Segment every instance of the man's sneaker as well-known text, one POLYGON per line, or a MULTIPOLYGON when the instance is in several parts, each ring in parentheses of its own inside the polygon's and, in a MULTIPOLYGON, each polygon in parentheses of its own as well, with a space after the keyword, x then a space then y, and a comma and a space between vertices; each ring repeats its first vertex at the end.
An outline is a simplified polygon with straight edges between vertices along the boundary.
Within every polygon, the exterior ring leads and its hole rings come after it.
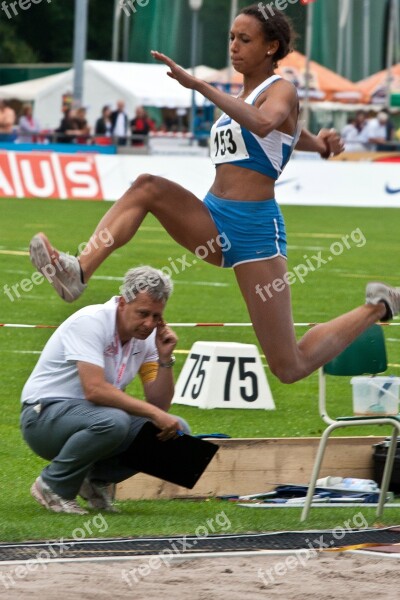
POLYGON ((114 506, 113 502, 115 494, 115 485, 111 484, 95 482, 85 478, 84 482, 83 482, 79 491, 79 495, 87 501, 90 508, 104 510, 108 512, 113 512, 117 513, 120 511, 114 506))
POLYGON ((31 494, 35 500, 36 500, 47 509, 59 513, 61 512, 66 513, 70 513, 83 515, 89 513, 79 506, 75 500, 71 500, 65 499, 53 492, 47 484, 43 481, 41 476, 39 476, 31 487, 31 494))
POLYGON ((395 288, 379 282, 372 282, 367 284, 366 291, 366 303, 375 305, 381 302, 385 304, 387 310, 385 316, 380 320, 383 322, 391 320, 396 315, 400 312, 400 288, 395 288))
POLYGON ((42 273, 54 288, 61 298, 67 302, 72 302, 78 298, 83 292, 87 286, 81 282, 81 271, 78 258, 62 252, 57 251, 50 243, 44 233, 39 233, 32 238, 29 251, 31 261, 38 271, 42 273))

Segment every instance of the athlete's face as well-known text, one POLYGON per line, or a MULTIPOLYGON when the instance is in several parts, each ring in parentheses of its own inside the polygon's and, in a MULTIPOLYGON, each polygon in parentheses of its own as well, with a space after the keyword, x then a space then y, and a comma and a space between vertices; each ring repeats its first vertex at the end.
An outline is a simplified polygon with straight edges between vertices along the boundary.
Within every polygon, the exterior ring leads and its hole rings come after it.
POLYGON ((260 67, 265 68, 266 63, 271 61, 271 57, 276 51, 279 45, 277 41, 270 42, 265 39, 265 35, 261 24, 254 16, 242 14, 238 16, 234 21, 230 33, 230 52, 232 64, 236 71, 245 74, 250 73, 260 67))
POLYGON ((145 340, 156 327, 162 323, 162 316, 165 306, 165 301, 155 301, 147 292, 143 292, 136 295, 136 299, 128 303, 121 297, 119 301, 117 316, 117 323, 118 333, 121 341, 125 342, 132 338, 145 340))

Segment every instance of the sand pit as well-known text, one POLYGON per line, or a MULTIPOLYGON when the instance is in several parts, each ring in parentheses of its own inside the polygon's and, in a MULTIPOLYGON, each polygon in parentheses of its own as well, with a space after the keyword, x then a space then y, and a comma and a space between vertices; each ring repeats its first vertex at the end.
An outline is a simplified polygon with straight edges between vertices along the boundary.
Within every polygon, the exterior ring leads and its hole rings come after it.
POLYGON ((184 559, 171 562, 168 566, 162 563, 155 568, 150 566, 149 559, 99 562, 71 562, 36 565, 36 571, 30 571, 20 564, 20 572, 17 565, 0 565, 0 596, 10 600, 67 600, 79 598, 86 600, 113 599, 158 600, 162 598, 205 600, 245 600, 287 598, 294 600, 342 600, 347 597, 353 600, 361 600, 367 597, 391 600, 397 597, 400 586, 400 571, 398 567, 398 559, 349 553, 327 553, 323 552, 314 557, 300 561, 297 555, 261 555, 248 557, 228 556, 217 558, 184 559))

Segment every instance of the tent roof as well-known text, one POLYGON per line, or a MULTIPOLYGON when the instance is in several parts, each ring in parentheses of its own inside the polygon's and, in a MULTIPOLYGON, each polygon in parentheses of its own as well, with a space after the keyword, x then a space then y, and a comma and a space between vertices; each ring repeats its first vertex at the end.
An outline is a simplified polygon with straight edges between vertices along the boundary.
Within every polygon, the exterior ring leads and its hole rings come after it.
MULTIPOLYGON (((192 91, 181 86, 167 75, 168 67, 162 64, 123 63, 117 62, 87 60, 84 64, 84 85, 83 104, 88 110, 87 117, 90 125, 94 125, 95 121, 100 115, 104 105, 114 106, 119 99, 125 102, 128 116, 132 119, 136 106, 143 106, 188 109, 192 102, 192 91)), ((15 99, 34 102, 34 113, 42 128, 54 129, 61 120, 62 98, 64 94, 70 94, 73 88, 73 68, 62 73, 15 84, 0 87, 0 98, 15 99)), ((201 106, 205 103, 203 96, 196 94, 196 105, 201 106)))
MULTIPOLYGON (((324 100, 349 102, 360 102, 364 101, 364 93, 352 82, 321 65, 314 61, 310 61, 310 71, 311 75, 310 88, 310 98, 317 100, 324 100)), ((301 99, 305 94, 305 79, 306 57, 301 53, 294 51, 280 61, 276 73, 295 84, 301 99)), ((242 75, 232 69, 231 83, 242 83, 242 75)), ((218 82, 226 82, 228 79, 228 69, 223 69, 220 72, 218 82)))
MULTIPOLYGON (((135 105, 163 107, 186 108, 191 105, 191 90, 185 89, 166 75, 168 69, 164 64, 128 63, 86 60, 84 67, 85 79, 90 75, 93 83, 93 77, 111 86, 117 95, 130 96, 135 105)), ((73 68, 65 72, 11 85, 0 86, 0 98, 15 98, 25 101, 34 101, 51 89, 51 90, 58 86, 72 86, 73 68)), ((85 95, 89 92, 85 87, 85 95)), ((91 103, 84 99, 85 104, 91 103)), ((104 105, 108 99, 104 99, 104 105)), ((68 91, 64 88, 62 92, 68 91)))
POLYGON ((184 88, 171 78, 167 76, 168 67, 163 64, 133 63, 104 61, 85 61, 85 65, 97 72, 98 76, 107 81, 122 92, 128 91, 135 96, 138 104, 146 106, 168 107, 175 108, 188 108, 191 104, 191 90, 184 88))
POLYGON ((65 72, 18 83, 0 86, 0 98, 18 99, 22 101, 33 101, 43 92, 65 81, 65 72))
MULTIPOLYGON (((356 87, 367 97, 367 101, 374 103, 378 103, 382 104, 386 99, 387 82, 388 72, 387 70, 383 70, 376 73, 371 76, 356 83, 356 87)), ((400 94, 400 62, 391 68, 391 81, 390 86, 392 93, 400 94)))

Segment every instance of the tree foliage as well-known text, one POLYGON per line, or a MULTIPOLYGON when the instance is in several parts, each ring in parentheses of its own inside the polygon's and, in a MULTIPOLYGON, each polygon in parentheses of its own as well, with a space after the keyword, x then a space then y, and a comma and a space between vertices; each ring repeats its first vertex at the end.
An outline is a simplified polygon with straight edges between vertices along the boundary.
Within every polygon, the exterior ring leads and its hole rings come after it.
MULTIPOLYGON (((44 1, 40 4, 34 4, 27 10, 23 11, 14 3, 19 14, 15 15, 8 9, 13 18, 9 19, 4 11, 0 13, 0 34, 2 41, 0 49, 0 63, 7 63, 42 62, 47 63, 72 62, 75 0, 54 0, 50 3, 44 1)), ((94 59, 109 59, 111 55, 112 23, 113 4, 111 0, 104 2, 89 0, 89 21, 87 57, 94 59)))
POLYGON ((38 56, 34 49, 22 39, 15 35, 14 30, 11 26, 3 21, 0 21, 0 37, 1 41, 0 52, 0 63, 33 63, 38 62, 38 56))
MULTIPOLYGON (((22 10, 17 2, 13 2, 17 15, 8 9, 12 18, 8 18, 4 8, 0 12, 0 34, 2 42, 0 49, 0 63, 72 63, 75 0, 43 0, 38 4, 32 4, 28 10, 22 10)), ((130 15, 131 41, 130 60, 137 61, 151 60, 149 53, 153 43, 159 40, 169 40, 168 48, 179 63, 190 66, 191 14, 188 0, 148 0, 152 3, 130 15)), ((199 15, 199 62, 219 69, 227 65, 231 0, 205 0, 199 15)), ((89 17, 87 58, 108 61, 111 57, 114 0, 89 0, 89 17)), ((295 18, 296 28, 303 27, 304 9, 300 10, 295 6, 288 7, 287 13, 295 18)), ((250 0, 238 0, 239 9, 249 4, 250 0)), ((10 8, 11 0, 4 0, 10 8)))

